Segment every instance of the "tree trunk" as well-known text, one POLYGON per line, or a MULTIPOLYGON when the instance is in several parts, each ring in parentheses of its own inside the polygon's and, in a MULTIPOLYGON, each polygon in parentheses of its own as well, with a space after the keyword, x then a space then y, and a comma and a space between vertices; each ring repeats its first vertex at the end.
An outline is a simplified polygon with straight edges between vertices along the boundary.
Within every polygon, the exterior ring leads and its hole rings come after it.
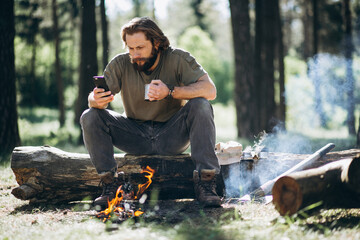
POLYGON ((274 72, 275 48, 276 44, 276 26, 276 4, 279 2, 276 0, 263 0, 263 26, 262 30, 263 32, 263 46, 262 57, 263 55, 262 63, 262 77, 261 88, 260 92, 259 97, 261 101, 260 110, 261 128, 268 132, 272 131, 274 126, 278 123, 274 122, 276 118, 276 114, 275 93, 274 87, 275 83, 274 72))
POLYGON ((3 160, 7 161, 6 156, 10 154, 12 150, 15 146, 20 144, 20 140, 18 128, 17 118, 15 72, 14 43, 15 30, 14 19, 14 0, 0 1, 0 77, 0 88, 2 92, 0 95, 0 110, 1 114, 0 119, 0 163, 3 160))
POLYGON ((359 149, 360 147, 360 116, 359 118, 359 125, 357 135, 357 143, 356 145, 359 149))
POLYGON ((58 26, 57 5, 56 0, 52 0, 52 13, 53 27, 53 31, 55 43, 55 74, 57 86, 58 95, 58 99, 59 119, 60 127, 63 127, 65 123, 65 116, 64 95, 64 87, 63 80, 61 74, 60 54, 60 40, 58 26))
POLYGON ((109 47, 108 28, 108 22, 106 16, 105 0, 101 0, 100 4, 101 20, 102 38, 102 58, 103 68, 104 70, 108 63, 109 53, 109 47))
MULTIPOLYGON (((84 110, 88 108, 88 104, 87 99, 89 93, 93 90, 94 86, 92 81, 92 77, 98 74, 97 51, 96 29, 95 12, 95 0, 82 0, 81 17, 81 35, 80 66, 80 70, 79 85, 75 116, 75 123, 79 125, 79 120, 81 115, 84 110)), ((80 136, 80 140, 82 139, 80 136)))
POLYGON ((303 35, 304 37, 302 45, 303 50, 302 53, 303 59, 308 62, 308 58, 312 57, 313 50, 312 47, 312 42, 313 44, 312 37, 313 37, 312 30, 313 25, 311 20, 312 16, 312 6, 310 1, 306 0, 302 0, 301 3, 301 7, 303 10, 302 20, 303 30, 303 35))
POLYGON ((283 177, 277 180, 272 190, 273 196, 273 202, 280 215, 291 215, 295 213, 299 210, 318 203, 323 208, 360 208, 360 155, 357 155, 355 158, 338 161, 328 164, 322 167, 294 173, 283 177))
POLYGON ((354 92, 354 88, 353 63, 353 53, 354 49, 352 35, 351 11, 350 6, 350 0, 343 0, 343 15, 345 27, 345 49, 346 71, 346 80, 347 88, 346 86, 347 102, 347 122, 348 130, 349 134, 354 135, 356 134, 355 125, 355 117, 354 113, 355 109, 354 92))
POLYGON ((198 25, 202 30, 207 31, 207 27, 205 23, 204 25, 204 13, 202 12, 201 5, 202 4, 203 0, 191 0, 191 7, 193 8, 196 21, 195 20, 196 25, 198 25))
POLYGON ((322 84, 320 79, 318 75, 318 31, 319 27, 318 16, 318 0, 312 0, 313 6, 312 5, 313 15, 313 60, 314 60, 312 72, 312 79, 314 84, 315 92, 315 100, 315 110, 318 114, 320 119, 320 123, 322 127, 327 127, 328 118, 327 117, 323 107, 321 89, 322 84))
POLYGON ((255 117, 254 121, 256 125, 255 132, 256 134, 265 129, 261 127, 260 111, 262 102, 261 99, 263 97, 260 92, 262 84, 262 62, 263 38, 263 33, 262 29, 263 21, 262 15, 263 7, 263 0, 255 0, 255 18, 256 16, 255 25, 255 37, 254 60, 254 72, 253 70, 254 84, 255 84, 254 89, 258 89, 254 93, 253 100, 256 104, 255 113, 255 117))
POLYGON ((143 0, 132 0, 134 9, 134 17, 141 17, 141 6, 143 2, 143 0))
POLYGON ((253 132, 257 130, 255 121, 257 116, 255 99, 253 94, 255 90, 253 78, 253 63, 251 47, 249 7, 249 0, 229 0, 230 6, 232 26, 235 61, 235 90, 234 95, 236 108, 238 137, 244 137, 251 138, 259 132, 253 132))
POLYGON ((281 123, 283 130, 285 130, 286 113, 286 109, 285 88, 285 79, 284 58, 284 53, 283 34, 282 27, 283 29, 281 14, 279 1, 278 1, 275 7, 276 12, 276 16, 277 39, 276 43, 277 47, 277 54, 279 77, 279 103, 278 112, 277 116, 281 123))

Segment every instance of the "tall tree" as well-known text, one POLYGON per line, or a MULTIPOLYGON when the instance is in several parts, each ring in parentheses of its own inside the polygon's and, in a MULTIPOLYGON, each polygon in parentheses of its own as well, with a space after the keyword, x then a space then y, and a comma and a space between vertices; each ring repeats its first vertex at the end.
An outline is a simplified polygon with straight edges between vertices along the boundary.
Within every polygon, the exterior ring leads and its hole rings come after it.
POLYGON ((144 0, 132 0, 134 8, 134 17, 141 17, 141 12, 142 6, 144 2, 144 0))
MULTIPOLYGON (((261 70, 262 68, 262 51, 263 33, 262 28, 263 30, 263 20, 262 16, 263 6, 263 0, 255 0, 255 37, 254 60, 254 67, 255 71, 253 72, 254 76, 255 89, 259 89, 259 93, 262 85, 262 75, 263 75, 261 70)), ((258 94, 262 97, 255 95, 254 94, 253 100, 256 104, 257 116, 255 120, 256 132, 260 132, 263 129, 260 123, 260 119, 261 120, 259 116, 262 102, 261 103, 261 98, 265 97, 260 94, 258 94)))
POLYGON ((20 144, 20 140, 17 121, 16 93, 15 78, 15 69, 14 46, 15 27, 14 22, 14 0, 9 0, 5 1, 0 1, 0 77, 0 89, 2 89, 2 93, 0 95, 0 110, 1 114, 0 119, 0 157, 5 156, 10 153, 15 146, 20 144))
POLYGON ((105 0, 101 0, 100 5, 101 21, 102 39, 102 59, 103 69, 105 68, 108 62, 109 54, 109 46, 108 27, 108 23, 106 15, 105 0))
POLYGON ((95 0, 82 0, 81 15, 81 20, 80 49, 80 70, 78 94, 77 102, 75 112, 75 121, 77 124, 82 113, 88 106, 87 99, 89 92, 91 92, 94 87, 92 80, 92 77, 98 73, 97 52, 96 28, 95 13, 95 0))
POLYGON ((36 62, 37 56, 38 40, 37 40, 40 28, 40 24, 43 20, 42 16, 39 15, 40 4, 38 0, 31 1, 29 0, 24 0, 22 1, 17 1, 18 11, 20 12, 16 15, 17 23, 17 35, 26 41, 31 47, 31 57, 30 62, 28 65, 28 71, 27 76, 23 78, 25 80, 19 83, 19 87, 22 94, 22 102, 28 105, 35 105, 37 102, 36 75, 36 62))
POLYGON ((325 112, 323 108, 321 89, 320 90, 321 84, 321 80, 319 76, 318 75, 318 38, 319 33, 318 32, 319 27, 318 12, 318 0, 312 0, 313 20, 313 56, 314 62, 313 64, 314 66, 312 70, 313 71, 313 75, 312 79, 314 84, 315 94, 315 109, 318 114, 320 118, 320 123, 322 127, 326 127, 327 126, 327 122, 328 120, 325 112))
POLYGON ((354 135, 356 134, 355 125, 355 117, 354 113, 355 109, 354 92, 354 87, 353 64, 353 54, 354 48, 352 34, 352 28, 350 2, 349 0, 343 0, 343 12, 345 36, 345 51, 344 51, 346 63, 346 82, 347 86, 346 90, 347 100, 347 125, 349 134, 354 135))
POLYGON ((53 28, 53 32, 55 44, 55 74, 57 86, 58 98, 59 119, 60 127, 63 127, 65 123, 65 115, 64 94, 64 85, 61 73, 60 51, 60 40, 58 22, 57 8, 57 4, 56 0, 52 0, 52 12, 53 28))
POLYGON ((255 125, 255 121, 257 116, 256 107, 256 103, 253 98, 255 87, 254 89, 253 72, 253 62, 251 46, 249 7, 249 0, 229 0, 231 16, 233 38, 235 61, 235 87, 234 98, 236 107, 237 123, 237 133, 238 137, 246 137, 250 138, 254 136, 255 125))
MULTIPOLYGON (((285 88, 285 81, 284 52, 283 35, 282 26, 283 28, 282 21, 280 7, 279 1, 277 1, 277 3, 275 7, 276 15, 276 20, 277 38, 276 42, 277 50, 277 54, 279 77, 279 98, 280 100, 278 110, 278 116, 279 120, 283 123, 285 123, 286 117, 286 109, 285 88)), ((283 127, 285 127, 285 124, 283 124, 283 127)))
POLYGON ((191 7, 193 8, 195 15, 196 21, 196 25, 198 25, 202 30, 206 31, 207 29, 207 27, 205 23, 204 22, 204 14, 201 9, 201 5, 203 1, 204 0, 191 0, 191 7))
POLYGON ((275 82, 274 71, 275 49, 276 43, 276 35, 273 33, 276 33, 276 10, 277 0, 263 0, 262 4, 263 8, 262 14, 263 20, 262 27, 263 25, 262 32, 263 41, 262 44, 262 62, 263 62, 261 70, 262 72, 262 81, 260 86, 260 92, 259 97, 260 103, 260 127, 270 133, 277 122, 273 122, 276 118, 276 114, 275 93, 274 86, 275 82))

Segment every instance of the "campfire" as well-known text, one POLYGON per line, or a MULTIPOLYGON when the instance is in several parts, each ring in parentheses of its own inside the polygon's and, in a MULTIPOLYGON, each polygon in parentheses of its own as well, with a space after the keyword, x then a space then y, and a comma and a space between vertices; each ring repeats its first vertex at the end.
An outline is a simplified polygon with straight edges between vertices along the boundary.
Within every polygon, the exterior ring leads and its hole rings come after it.
POLYGON ((119 221, 123 221, 130 218, 138 217, 144 213, 141 209, 136 209, 135 205, 134 200, 139 200, 145 191, 152 183, 152 178, 154 174, 155 170, 148 166, 140 172, 142 173, 146 173, 145 177, 149 180, 146 183, 138 185, 138 190, 135 196, 133 187, 130 183, 126 183, 118 187, 115 198, 108 202, 108 207, 104 210, 98 213, 96 217, 100 219, 104 222, 115 216, 116 216, 119 221))

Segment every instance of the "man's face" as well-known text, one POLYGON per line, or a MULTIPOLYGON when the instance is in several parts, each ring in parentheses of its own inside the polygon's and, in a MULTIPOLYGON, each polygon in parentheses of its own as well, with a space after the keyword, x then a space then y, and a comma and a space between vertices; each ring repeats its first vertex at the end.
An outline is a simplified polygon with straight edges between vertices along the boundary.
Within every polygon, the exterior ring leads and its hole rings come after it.
POLYGON ((156 60, 158 51, 157 50, 152 44, 150 40, 147 40, 145 34, 142 32, 138 32, 131 35, 126 35, 126 41, 129 51, 131 62, 135 65, 139 72, 140 71, 148 71, 154 64, 156 60))

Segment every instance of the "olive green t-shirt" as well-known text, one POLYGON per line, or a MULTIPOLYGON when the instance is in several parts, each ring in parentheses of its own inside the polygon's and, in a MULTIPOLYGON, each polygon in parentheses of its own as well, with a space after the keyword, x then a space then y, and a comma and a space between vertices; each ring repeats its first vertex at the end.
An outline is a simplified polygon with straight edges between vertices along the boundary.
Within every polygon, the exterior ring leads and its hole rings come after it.
POLYGON ((159 63, 152 73, 148 75, 143 72, 139 72, 130 61, 129 53, 119 54, 113 58, 104 70, 104 74, 106 82, 113 94, 121 93, 121 97, 125 111, 127 117, 142 121, 155 121, 164 122, 169 120, 186 102, 185 100, 166 98, 159 101, 144 101, 144 86, 152 80, 158 79, 169 85, 176 86, 185 86, 195 82, 207 72, 196 62, 195 58, 185 51, 180 49, 175 49, 170 47, 161 53, 159 63))

